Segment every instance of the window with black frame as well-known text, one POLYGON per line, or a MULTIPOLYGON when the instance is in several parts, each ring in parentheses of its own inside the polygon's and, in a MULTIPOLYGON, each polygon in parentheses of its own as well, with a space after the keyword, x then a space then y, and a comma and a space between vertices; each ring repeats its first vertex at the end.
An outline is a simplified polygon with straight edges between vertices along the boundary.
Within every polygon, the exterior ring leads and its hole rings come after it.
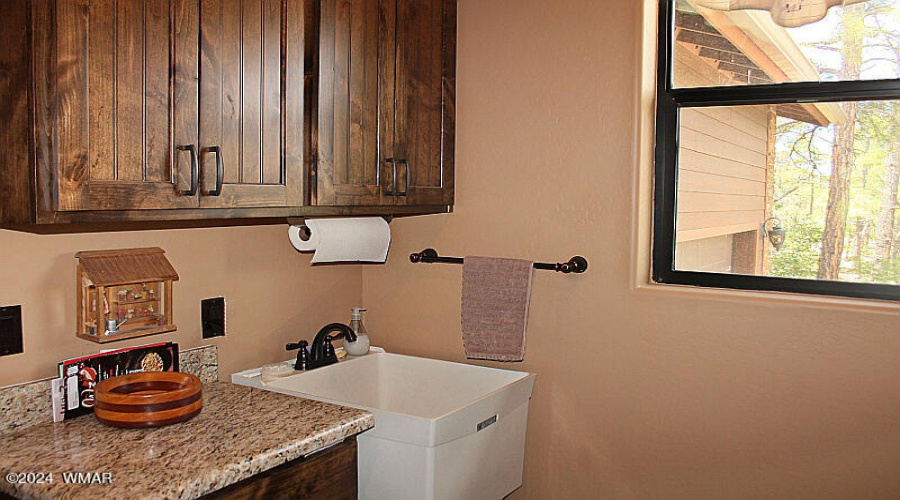
POLYGON ((789 292, 900 300, 900 229, 897 193, 900 182, 900 0, 757 0, 753 2, 721 0, 660 0, 659 59, 653 273, 656 282, 710 287, 789 292))

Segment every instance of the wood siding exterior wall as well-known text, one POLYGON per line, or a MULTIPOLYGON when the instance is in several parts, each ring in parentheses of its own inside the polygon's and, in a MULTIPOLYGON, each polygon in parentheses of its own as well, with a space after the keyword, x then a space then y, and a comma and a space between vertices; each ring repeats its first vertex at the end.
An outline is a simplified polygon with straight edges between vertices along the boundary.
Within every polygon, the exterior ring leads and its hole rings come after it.
POLYGON ((676 252, 676 268, 705 272, 730 272, 732 265, 732 259, 734 236, 727 235, 697 240, 687 241, 678 244, 676 252))
MULTIPOLYGON (((767 106, 737 108, 731 107, 684 109, 681 114, 677 224, 677 242, 683 242, 757 230, 766 217, 766 196, 768 131, 767 106)), ((676 46, 675 59, 678 86, 697 86, 718 81, 718 72, 683 47, 676 46)))

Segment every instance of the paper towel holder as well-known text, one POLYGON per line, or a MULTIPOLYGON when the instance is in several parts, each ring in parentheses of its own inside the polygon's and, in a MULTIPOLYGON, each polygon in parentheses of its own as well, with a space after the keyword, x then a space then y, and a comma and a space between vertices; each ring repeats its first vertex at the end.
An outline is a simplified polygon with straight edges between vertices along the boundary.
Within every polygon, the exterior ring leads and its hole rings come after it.
MULTIPOLYGON (((292 226, 302 227, 306 227, 306 217, 287 217, 287 223, 292 226)), ((389 224, 393 221, 393 215, 380 216, 389 224)), ((308 237, 303 240, 306 241, 308 237)))
POLYGON ((287 236, 293 248, 302 253, 315 252, 311 264, 324 264, 348 262, 364 262, 385 263, 391 240, 390 226, 379 216, 373 217, 340 217, 322 218, 310 216, 306 219, 294 218, 288 221, 292 223, 287 229, 287 236))
MULTIPOLYGON (((286 218, 289 225, 297 227, 300 229, 299 236, 302 241, 308 241, 312 237, 312 233, 306 223, 306 218, 286 218)), ((382 216, 382 218, 389 224, 393 221, 393 216, 392 215, 382 216)))

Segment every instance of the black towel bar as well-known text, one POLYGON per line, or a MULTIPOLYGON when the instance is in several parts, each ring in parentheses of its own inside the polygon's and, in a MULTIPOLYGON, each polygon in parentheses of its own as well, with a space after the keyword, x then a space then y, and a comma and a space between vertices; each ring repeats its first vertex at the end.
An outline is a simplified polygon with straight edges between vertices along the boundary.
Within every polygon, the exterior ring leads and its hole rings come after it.
MULTIPOLYGON (((534 263, 534 268, 542 270, 550 270, 566 274, 573 273, 584 273, 588 267, 588 262, 584 257, 576 256, 564 263, 534 263)), ((435 249, 429 248, 417 253, 410 254, 410 261, 413 263, 441 263, 464 264, 464 258, 448 257, 440 257, 435 249)))

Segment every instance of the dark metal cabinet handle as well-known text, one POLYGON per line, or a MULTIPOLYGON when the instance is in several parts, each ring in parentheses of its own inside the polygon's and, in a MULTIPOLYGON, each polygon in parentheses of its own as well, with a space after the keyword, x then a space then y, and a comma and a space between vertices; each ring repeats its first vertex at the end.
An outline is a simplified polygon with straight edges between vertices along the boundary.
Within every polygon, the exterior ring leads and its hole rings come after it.
POLYGON ((224 170, 224 165, 221 150, 219 146, 211 146, 203 150, 203 153, 211 153, 216 155, 216 185, 215 190, 210 190, 204 195, 217 197, 221 195, 223 186, 224 170))
POLYGON ((395 191, 397 188, 398 175, 397 172, 397 159, 389 158, 384 161, 387 163, 391 163, 392 165, 393 178, 393 182, 390 190, 385 190, 384 194, 388 196, 394 196, 396 195, 395 191))
MULTIPOLYGON (((190 189, 181 191, 181 194, 187 196, 193 196, 197 193, 199 181, 199 162, 197 150, 194 145, 186 145, 184 146, 178 146, 175 151, 182 152, 189 151, 191 158, 191 178, 190 189)), ((176 169, 178 160, 181 155, 176 155, 176 169)))
POLYGON ((411 178, 411 173, 410 164, 408 160, 402 159, 404 160, 398 160, 398 164, 405 165, 406 174, 406 178, 404 190, 402 192, 398 192, 398 196, 407 196, 408 194, 411 178))

